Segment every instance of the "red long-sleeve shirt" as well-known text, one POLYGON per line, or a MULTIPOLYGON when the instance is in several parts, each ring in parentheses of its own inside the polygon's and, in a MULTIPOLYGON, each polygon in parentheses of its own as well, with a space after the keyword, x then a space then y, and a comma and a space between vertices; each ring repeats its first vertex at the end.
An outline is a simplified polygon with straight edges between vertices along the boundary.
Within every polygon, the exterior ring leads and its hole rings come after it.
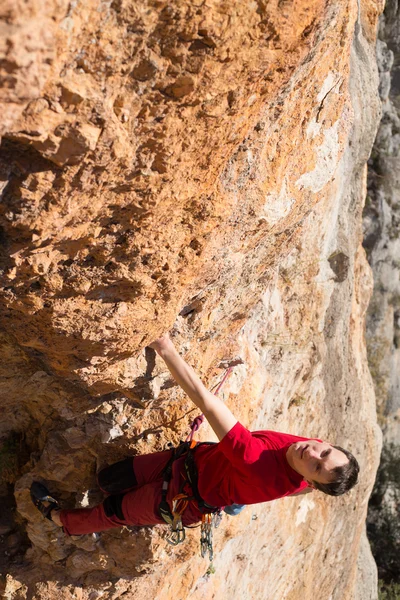
POLYGON ((238 422, 224 437, 217 445, 203 445, 196 449, 195 458, 199 474, 198 485, 200 494, 207 503, 216 506, 223 506, 235 503, 242 504, 252 504, 269 501, 298 492, 308 486, 303 477, 291 468, 286 459, 286 451, 290 445, 299 441, 308 441, 308 438, 267 430, 251 432, 238 422))

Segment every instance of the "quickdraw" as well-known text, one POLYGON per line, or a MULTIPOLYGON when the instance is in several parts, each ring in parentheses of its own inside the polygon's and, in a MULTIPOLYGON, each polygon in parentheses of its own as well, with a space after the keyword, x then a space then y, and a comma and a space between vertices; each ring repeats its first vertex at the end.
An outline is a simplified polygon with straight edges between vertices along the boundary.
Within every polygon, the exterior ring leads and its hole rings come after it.
POLYGON ((212 528, 218 528, 222 520, 222 511, 220 510, 215 513, 207 513, 202 516, 201 532, 200 543, 201 551, 201 555, 204 559, 208 550, 209 558, 210 562, 212 562, 214 557, 213 546, 213 541, 212 528))
POLYGON ((186 535, 184 527, 182 521, 182 515, 188 504, 187 498, 185 494, 180 494, 173 499, 172 513, 173 519, 171 525, 171 530, 169 536, 166 541, 172 545, 177 545, 185 540, 186 535))
MULTIPOLYGON (((193 456, 193 452, 198 444, 193 438, 194 434, 200 427, 204 419, 204 414, 195 418, 191 426, 191 431, 184 442, 174 449, 170 460, 164 470, 164 480, 162 490, 162 500, 159 507, 160 514, 166 523, 170 524, 170 533, 166 539, 168 543, 175 546, 183 542, 186 536, 182 520, 182 516, 190 501, 197 502, 199 508, 203 511, 200 534, 200 549, 201 555, 204 559, 208 551, 209 561, 214 559, 212 528, 216 528, 220 525, 222 518, 222 512, 221 508, 210 506, 200 497, 197 486, 197 472, 193 456), (173 462, 186 453, 185 468, 188 482, 191 486, 194 496, 190 497, 181 491, 172 501, 172 512, 166 500, 169 483, 172 476, 172 468, 173 462)), ((231 366, 226 371, 220 383, 216 387, 214 392, 216 396, 232 371, 231 366)))

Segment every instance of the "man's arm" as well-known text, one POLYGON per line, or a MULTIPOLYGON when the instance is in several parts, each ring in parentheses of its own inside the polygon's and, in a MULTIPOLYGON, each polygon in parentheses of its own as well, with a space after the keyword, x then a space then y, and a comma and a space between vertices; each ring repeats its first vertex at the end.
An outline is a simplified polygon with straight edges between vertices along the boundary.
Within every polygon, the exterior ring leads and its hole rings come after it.
POLYGON ((227 406, 216 396, 207 390, 192 368, 184 361, 177 351, 168 335, 166 335, 154 341, 150 346, 160 355, 166 364, 174 379, 205 416, 220 441, 228 433, 237 422, 237 420, 227 406))

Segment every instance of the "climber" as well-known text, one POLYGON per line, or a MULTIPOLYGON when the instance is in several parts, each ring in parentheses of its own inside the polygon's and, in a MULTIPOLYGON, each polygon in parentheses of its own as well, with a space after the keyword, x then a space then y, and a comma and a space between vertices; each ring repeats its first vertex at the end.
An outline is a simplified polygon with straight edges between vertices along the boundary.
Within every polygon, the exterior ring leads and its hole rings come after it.
POLYGON ((42 483, 33 482, 30 494, 35 505, 44 516, 63 529, 67 535, 88 534, 126 525, 153 525, 168 522, 168 516, 177 515, 176 504, 183 506, 179 516, 184 526, 200 522, 205 512, 213 513, 226 506, 228 514, 237 514, 241 505, 253 504, 318 490, 333 496, 341 495, 351 489, 357 482, 359 467, 357 461, 349 451, 324 441, 265 430, 252 432, 241 425, 223 401, 207 390, 190 366, 181 358, 167 334, 150 344, 165 362, 175 380, 205 416, 219 439, 219 443, 200 443, 190 452, 187 446, 181 445, 175 451, 171 450, 127 458, 100 471, 98 475, 99 486, 108 495, 102 504, 89 508, 63 510, 42 483))

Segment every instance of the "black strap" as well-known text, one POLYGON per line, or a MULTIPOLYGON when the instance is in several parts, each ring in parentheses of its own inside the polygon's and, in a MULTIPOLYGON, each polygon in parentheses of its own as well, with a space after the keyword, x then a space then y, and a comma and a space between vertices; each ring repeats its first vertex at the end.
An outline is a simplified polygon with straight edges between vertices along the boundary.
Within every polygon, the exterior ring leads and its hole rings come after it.
POLYGON ((163 476, 162 497, 161 501, 159 505, 159 513, 166 523, 171 524, 173 520, 173 516, 170 509, 167 499, 168 487, 172 476, 173 462, 179 458, 188 451, 190 445, 189 442, 181 442, 179 446, 173 449, 171 456, 168 462, 163 471, 163 476))
POLYGON ((201 496, 198 489, 198 471, 196 463, 195 464, 194 454, 197 448, 201 444, 206 444, 210 445, 215 443, 213 442, 202 442, 197 445, 193 448, 188 450, 187 456, 185 462, 185 470, 187 478, 192 490, 193 495, 197 502, 199 509, 204 513, 213 513, 218 511, 219 507, 212 506, 205 502, 201 496))

